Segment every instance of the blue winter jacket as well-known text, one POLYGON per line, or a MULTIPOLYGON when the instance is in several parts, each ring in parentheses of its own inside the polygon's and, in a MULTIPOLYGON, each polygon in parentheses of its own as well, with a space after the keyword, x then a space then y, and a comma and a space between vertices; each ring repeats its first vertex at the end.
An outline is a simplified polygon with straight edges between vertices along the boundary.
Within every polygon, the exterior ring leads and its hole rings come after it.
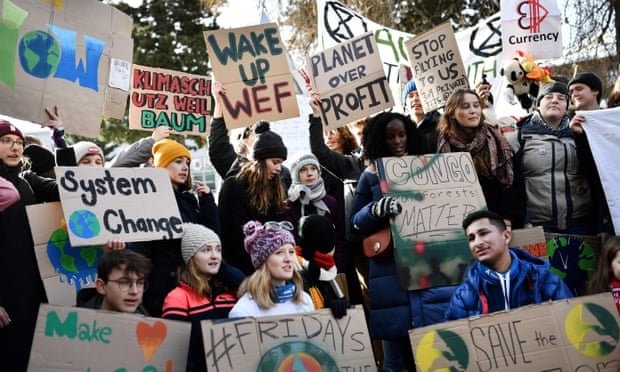
MULTIPOLYGON (((369 327, 372 339, 395 339, 407 337, 410 329, 438 323, 444 320, 444 315, 452 294, 456 286, 439 287, 421 290, 409 291, 403 291, 398 283, 396 261, 392 258, 379 260, 369 259, 369 284, 370 310, 369 327)), ((357 234, 360 239, 368 236, 389 224, 389 220, 375 218, 370 212, 373 204, 382 197, 377 175, 366 169, 362 174, 359 180, 351 212, 352 234, 357 234)))
MULTIPOLYGON (((526 251, 518 248, 510 248, 512 262, 509 270, 510 274, 510 282, 509 305, 511 309, 532 304, 538 304, 546 301, 572 298, 572 293, 558 276, 550 272, 550 266, 547 261, 531 255, 526 251)), ((446 313, 445 320, 451 320, 458 319, 505 310, 503 290, 497 273, 480 262, 475 262, 468 269, 465 281, 455 290, 446 313)))

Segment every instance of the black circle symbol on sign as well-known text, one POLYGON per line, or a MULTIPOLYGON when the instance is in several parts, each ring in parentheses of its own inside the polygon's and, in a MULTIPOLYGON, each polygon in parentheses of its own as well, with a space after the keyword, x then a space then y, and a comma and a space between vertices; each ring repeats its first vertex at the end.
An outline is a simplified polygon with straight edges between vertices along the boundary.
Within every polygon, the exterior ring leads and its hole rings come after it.
POLYGON ((486 29, 480 29, 480 27, 476 27, 471 34, 469 45, 470 50, 476 55, 484 58, 499 55, 502 50, 500 22, 500 17, 498 16, 492 18, 486 23, 487 27, 486 29))
POLYGON ((347 8, 338 2, 331 1, 327 1, 324 10, 324 21, 325 29, 329 37, 339 43, 351 39, 368 31, 368 27, 363 17, 347 8))

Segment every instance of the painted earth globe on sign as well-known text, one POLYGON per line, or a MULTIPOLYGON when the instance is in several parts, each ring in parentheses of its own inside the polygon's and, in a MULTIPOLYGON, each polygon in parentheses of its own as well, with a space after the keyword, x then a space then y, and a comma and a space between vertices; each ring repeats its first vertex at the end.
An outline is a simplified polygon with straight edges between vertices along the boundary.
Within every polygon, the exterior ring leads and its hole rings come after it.
POLYGON ((92 212, 85 210, 79 210, 72 213, 69 220, 69 227, 70 231, 79 237, 85 239, 89 239, 98 236, 100 232, 100 225, 98 220, 96 216, 92 212))
POLYGON ((45 32, 41 31, 31 31, 24 35, 19 44, 19 57, 22 68, 31 75, 40 78, 46 78, 52 75, 55 71, 58 65, 60 58, 60 48, 57 42, 52 36, 45 32))

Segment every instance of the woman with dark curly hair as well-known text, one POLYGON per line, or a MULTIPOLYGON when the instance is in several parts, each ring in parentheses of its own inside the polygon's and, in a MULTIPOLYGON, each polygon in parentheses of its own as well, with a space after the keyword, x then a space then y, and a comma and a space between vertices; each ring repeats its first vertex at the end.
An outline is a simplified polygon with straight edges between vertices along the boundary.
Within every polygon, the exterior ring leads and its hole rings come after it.
POLYGON ((525 216, 525 196, 523 179, 519 174, 515 174, 513 163, 514 154, 507 140, 501 132, 486 121, 482 109, 483 105, 480 96, 473 90, 459 89, 452 93, 446 103, 438 128, 439 134, 436 144, 438 153, 461 152, 469 152, 473 160, 481 187, 486 201, 487 208, 508 220, 513 228, 522 228, 525 216))
MULTIPOLYGON (((448 305, 453 287, 434 288, 417 291, 402 291, 398 282, 396 262, 393 255, 382 259, 370 259, 369 271, 370 310, 369 327, 372 338, 382 340, 384 358, 383 371, 399 371, 403 368, 415 369, 408 334, 409 329, 443 321, 445 309, 436 307, 442 304, 448 305)), ((402 209, 399 202, 390 196, 383 196, 379 184, 379 179, 376 172, 375 161, 382 157, 400 157, 410 155, 419 155, 427 153, 427 143, 425 137, 416 127, 409 117, 398 113, 384 112, 370 119, 363 133, 364 157, 370 162, 359 179, 351 213, 352 233, 357 235, 360 240, 389 225, 390 218, 400 213, 402 209)))

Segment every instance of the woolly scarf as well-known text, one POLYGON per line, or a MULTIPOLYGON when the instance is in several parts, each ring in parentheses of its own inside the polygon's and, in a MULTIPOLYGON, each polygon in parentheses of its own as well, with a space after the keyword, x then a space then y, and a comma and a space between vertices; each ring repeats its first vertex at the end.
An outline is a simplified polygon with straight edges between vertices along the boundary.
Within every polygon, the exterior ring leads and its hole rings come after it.
POLYGON ((506 187, 511 186, 514 180, 513 157, 514 154, 506 138, 496 129, 483 122, 476 130, 472 139, 466 142, 456 136, 449 136, 444 133, 440 135, 438 142, 438 153, 447 153, 456 151, 463 152, 468 152, 471 154, 477 169, 484 166, 478 163, 483 163, 484 150, 488 150, 490 166, 490 173, 497 181, 506 187))
POLYGON ((326 196, 326 192, 323 179, 319 177, 314 183, 307 185, 297 183, 290 186, 288 194, 289 194, 289 200, 294 201, 300 200, 301 206, 301 216, 305 216, 305 206, 312 203, 317 210, 317 214, 324 215, 330 212, 329 209, 323 199, 326 196))
MULTIPOLYGON (((322 268, 328 270, 335 266, 335 262, 332 254, 315 251, 312 261, 318 265, 322 268)), ((296 247, 296 252, 297 256, 302 257, 302 247, 296 247)))
POLYGON ((280 286, 275 286, 273 287, 275 292, 276 298, 276 302, 278 303, 282 303, 286 302, 294 297, 296 291, 296 287, 294 283, 290 282, 280 286))

